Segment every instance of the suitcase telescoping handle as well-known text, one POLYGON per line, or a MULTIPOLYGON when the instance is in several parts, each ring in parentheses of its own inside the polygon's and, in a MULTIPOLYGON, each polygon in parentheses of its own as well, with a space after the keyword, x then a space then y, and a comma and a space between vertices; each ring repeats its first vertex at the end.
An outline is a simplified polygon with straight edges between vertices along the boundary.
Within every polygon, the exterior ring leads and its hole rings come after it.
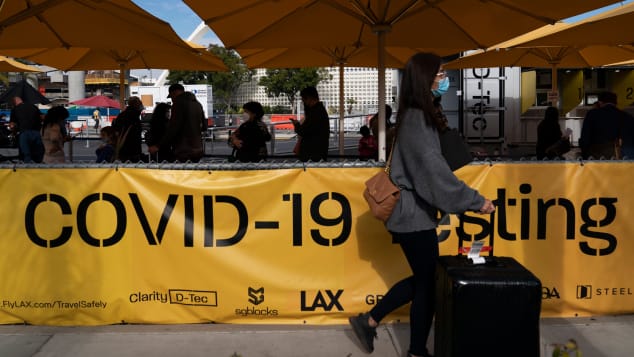
MULTIPOLYGON (((468 254, 471 248, 469 247, 460 247, 458 251, 459 255, 468 254)), ((485 246, 479 251, 484 252, 489 252, 489 256, 492 256, 492 248, 489 246, 485 246)))
MULTIPOLYGON (((489 246, 486 246, 482 247, 481 252, 487 252, 488 250, 488 256, 491 257, 493 256, 494 241, 493 236, 493 231, 489 236, 489 246)), ((468 254, 470 247, 464 247, 464 241, 460 238, 458 238, 458 253, 459 255, 468 254)), ((462 215, 460 215, 459 219, 462 219, 462 215)))

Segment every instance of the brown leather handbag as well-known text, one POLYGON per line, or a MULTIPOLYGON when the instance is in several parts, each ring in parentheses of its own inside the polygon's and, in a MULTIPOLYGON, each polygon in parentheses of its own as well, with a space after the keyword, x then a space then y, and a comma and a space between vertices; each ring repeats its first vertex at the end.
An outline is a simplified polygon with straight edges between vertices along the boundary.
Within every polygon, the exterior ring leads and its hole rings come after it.
POLYGON ((363 195, 369 206, 370 210, 375 217, 383 222, 387 221, 400 197, 400 189, 391 181, 390 174, 390 168, 392 156, 394 149, 395 140, 394 140, 385 169, 377 173, 365 182, 366 189, 364 191, 363 195))

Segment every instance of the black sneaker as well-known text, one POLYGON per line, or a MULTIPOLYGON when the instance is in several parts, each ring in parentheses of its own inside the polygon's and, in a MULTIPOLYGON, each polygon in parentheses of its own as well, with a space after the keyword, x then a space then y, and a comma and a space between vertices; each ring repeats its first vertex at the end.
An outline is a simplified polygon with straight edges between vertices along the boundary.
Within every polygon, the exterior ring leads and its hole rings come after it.
POLYGON ((355 317, 350 317, 349 320, 355 334, 360 341, 362 345, 367 351, 369 353, 373 352, 374 348, 374 339, 377 338, 376 327, 371 327, 369 324, 369 313, 359 314, 359 315, 355 317))

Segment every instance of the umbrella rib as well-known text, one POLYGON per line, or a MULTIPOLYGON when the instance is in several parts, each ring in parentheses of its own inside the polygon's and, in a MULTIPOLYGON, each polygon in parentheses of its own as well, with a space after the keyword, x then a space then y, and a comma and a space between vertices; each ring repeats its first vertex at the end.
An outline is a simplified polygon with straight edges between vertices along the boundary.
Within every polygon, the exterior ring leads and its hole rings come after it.
POLYGON ((211 27, 211 23, 224 19, 224 18, 232 16, 240 13, 245 10, 252 8, 259 5, 259 4, 269 2, 269 0, 261 0, 241 7, 239 7, 229 12, 219 15, 211 17, 204 19, 204 21, 207 25, 211 27))
POLYGON ((557 59, 554 59, 551 55, 550 57, 550 53, 546 47, 543 52, 539 50, 536 48, 529 48, 526 52, 527 54, 531 54, 544 60, 549 63, 553 63, 557 59))
POLYGON ((37 15, 36 14, 36 18, 46 26, 49 30, 59 41, 62 47, 66 48, 67 49, 71 47, 51 25, 43 18, 41 14, 37 15))
MULTIPOLYGON (((179 36, 175 33, 170 24, 144 11, 134 11, 134 16, 141 16, 149 21, 161 23, 174 33, 174 38, 166 37, 151 31, 147 32, 145 27, 141 24, 133 21, 127 21, 127 19, 121 17, 118 13, 111 11, 111 9, 107 7, 99 7, 99 10, 104 12, 116 18, 120 18, 133 26, 138 28, 155 37, 160 40, 169 42, 185 49, 191 49, 191 46, 181 40, 179 36)), ((84 6, 95 9, 98 8, 89 4, 91 3, 100 2, 103 0, 74 0, 84 6)), ((109 5, 115 7, 125 13, 130 13, 130 9, 121 6, 112 1, 107 1, 109 5)), ((67 1, 65 0, 56 0, 59 1, 67 1)))
POLYGON ((343 64, 347 63, 350 58, 357 53, 361 49, 358 47, 352 47, 344 46, 342 47, 336 46, 333 48, 322 48, 322 52, 330 57, 334 60, 336 64, 343 64), (346 49, 350 49, 352 51, 346 54, 346 49))
POLYGON ((618 48, 627 52, 634 53, 634 49, 630 47, 625 47, 622 45, 618 45, 615 47, 619 47, 618 48))
POLYGON ((357 11, 352 10, 349 8, 340 4, 339 2, 331 0, 325 0, 324 3, 345 14, 352 17, 358 19, 362 23, 369 24, 367 25, 372 25, 376 24, 376 20, 371 17, 363 10, 363 6, 359 4, 357 0, 353 1, 352 4, 355 5, 360 6, 360 8, 357 8, 357 11))
MULTIPOLYGON (((171 25, 167 22, 150 14, 146 11, 141 8, 132 1, 127 2, 139 10, 134 12, 134 16, 141 16, 150 21, 157 21, 162 22, 167 25, 171 27, 171 25)), ((85 2, 109 2, 109 6, 115 7, 119 9, 125 13, 129 13, 132 9, 119 5, 116 1, 102 0, 73 0, 76 1, 81 1, 84 6, 92 7, 85 2)))
POLYGON ((475 48, 486 48, 487 46, 481 43, 476 39, 467 31, 442 9, 441 8, 437 8, 438 11, 449 21, 454 24, 457 29, 464 34, 464 36, 468 38, 475 46, 475 48))
POLYGON ((41 14, 45 10, 51 7, 53 7, 70 0, 49 0, 40 3, 36 5, 28 7, 28 8, 8 17, 2 21, 0 21, 0 28, 5 28, 33 17, 41 14))
POLYGON ((444 0, 431 1, 433 0, 424 0, 424 5, 419 8, 414 10, 414 8, 421 0, 411 0, 409 4, 404 7, 394 18, 390 20, 389 24, 393 24, 397 21, 410 17, 418 13, 431 9, 435 9, 439 12, 449 21, 475 45, 475 48, 483 48, 481 49, 488 47, 479 42, 472 36, 466 31, 450 16, 443 9, 437 6, 444 0))
MULTIPOLYGON (((301 10, 298 6, 289 13, 284 16, 279 17, 259 31, 258 33, 254 34, 243 39, 237 44, 227 44, 225 48, 233 48, 233 49, 241 47, 245 43, 250 40, 261 32, 263 32, 271 28, 284 21, 290 17, 292 18, 294 14, 301 10)), ((303 9, 307 8, 318 2, 318 0, 313 0, 307 4, 301 7, 303 9)), ((213 29, 209 23, 207 24, 213 29)))
MULTIPOLYGON (((404 6, 401 10, 397 12, 393 18, 386 21, 385 22, 390 24, 394 24, 395 23, 403 18, 405 18, 407 14, 411 13, 413 8, 421 1, 419 0, 411 0, 409 3, 404 6)), ((443 0, 439 0, 438 2, 442 1, 443 0)))
POLYGON ((512 11, 514 11, 533 18, 537 20, 551 25, 556 24, 557 20, 543 16, 538 15, 532 13, 528 11, 504 2, 497 0, 486 0, 496 4, 501 7, 504 7, 512 11))
POLYGON ((333 47, 335 48, 322 48, 321 51, 335 61, 335 63, 345 63, 345 48, 342 49, 337 46, 333 47), (338 52, 342 52, 341 54, 338 52))
POLYGON ((49 1, 43 2, 34 6, 29 6, 27 9, 23 10, 16 14, 9 17, 0 23, 0 29, 4 29, 10 26, 30 18, 35 17, 48 28, 48 29, 59 41, 62 46, 66 48, 70 47, 69 45, 59 34, 42 16, 42 12, 47 9, 68 1, 69 0, 51 0, 49 1))
POLYGON ((391 19, 387 19, 388 10, 392 1, 388 0, 386 2, 386 6, 382 10, 383 15, 379 17, 372 11, 368 1, 368 6, 364 7, 359 0, 354 0, 350 2, 357 10, 361 14, 367 19, 371 25, 390 25, 390 26, 398 21, 416 6, 421 0, 411 0, 400 9, 391 19))
POLYGON ((145 67, 146 69, 150 69, 151 67, 146 60, 142 53, 139 53, 138 56, 141 61, 145 67))
MULTIPOLYGON (((361 0, 351 0, 350 2, 352 6, 356 9, 356 11, 364 17, 371 24, 376 24, 380 23, 380 20, 372 10, 370 6, 370 2, 368 0, 368 4, 367 6, 363 6, 363 4, 359 1, 361 0)), ((343 10, 339 8, 340 12, 341 11, 343 10)))
POLYGON ((537 48, 531 48, 526 52, 528 52, 544 60, 548 63, 552 65, 554 64, 557 65, 561 62, 564 57, 568 55, 568 51, 572 49, 568 46, 563 47, 539 47, 542 49, 541 51, 537 48), (553 55, 550 50, 555 50, 558 52, 553 55))
POLYGON ((514 67, 525 57, 529 54, 531 53, 530 49, 529 51, 524 51, 516 60, 511 62, 510 65, 510 67, 514 67))

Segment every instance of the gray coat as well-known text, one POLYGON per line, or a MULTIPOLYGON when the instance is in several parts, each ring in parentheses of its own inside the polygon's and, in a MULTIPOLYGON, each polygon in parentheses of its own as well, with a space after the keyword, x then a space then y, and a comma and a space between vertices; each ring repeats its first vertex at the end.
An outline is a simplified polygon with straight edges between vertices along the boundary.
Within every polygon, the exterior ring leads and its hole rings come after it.
POLYGON ((456 177, 449 167, 441 153, 440 143, 436 129, 426 124, 423 111, 418 109, 408 109, 400 120, 391 166, 391 178, 401 189, 400 199, 386 224, 388 231, 402 233, 433 229, 437 227, 436 209, 449 213, 462 213, 469 210, 477 211, 484 205, 484 197, 456 177))

